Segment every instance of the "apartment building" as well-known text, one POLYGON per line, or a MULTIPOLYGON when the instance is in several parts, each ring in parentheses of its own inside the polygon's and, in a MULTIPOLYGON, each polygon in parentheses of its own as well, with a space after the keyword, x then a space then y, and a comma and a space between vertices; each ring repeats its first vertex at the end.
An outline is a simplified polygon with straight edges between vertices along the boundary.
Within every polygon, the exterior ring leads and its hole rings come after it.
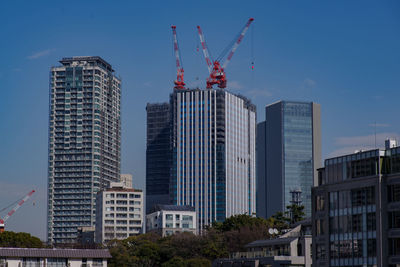
POLYGON ((96 228, 96 243, 105 243, 113 239, 126 239, 127 237, 140 234, 144 232, 144 211, 143 194, 142 190, 124 187, 123 183, 111 183, 112 187, 97 193, 96 228))
POLYGON ((50 73, 49 155, 48 160, 48 185, 47 238, 50 243, 76 243, 78 227, 90 227, 95 225, 96 196, 97 192, 109 186, 110 182, 117 182, 120 178, 120 159, 121 125, 120 111, 121 95, 121 80, 115 75, 112 66, 103 59, 97 56, 93 57, 80 57, 64 58, 60 61, 61 65, 52 67, 50 73))

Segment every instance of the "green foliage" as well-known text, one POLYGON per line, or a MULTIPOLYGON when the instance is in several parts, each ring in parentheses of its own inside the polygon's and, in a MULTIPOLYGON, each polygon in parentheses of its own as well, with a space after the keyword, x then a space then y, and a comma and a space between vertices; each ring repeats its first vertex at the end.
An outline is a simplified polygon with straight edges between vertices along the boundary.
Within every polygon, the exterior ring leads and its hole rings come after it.
POLYGON ((243 227, 251 227, 249 228, 263 226, 261 225, 267 226, 269 225, 268 221, 262 218, 254 217, 248 215, 242 214, 238 215, 235 215, 228 218, 223 222, 215 223, 213 224, 213 228, 222 232, 225 232, 234 230, 238 230, 243 227))
POLYGON ((166 262, 161 265, 163 267, 186 267, 186 264, 184 259, 180 257, 175 256, 166 262))
MULTIPOLYGON (((280 230, 288 228, 291 221, 288 216, 288 212, 284 213, 280 212, 268 219, 258 218, 247 215, 236 215, 226 219, 224 222, 215 222, 212 226, 207 229, 203 230, 202 235, 195 235, 189 232, 178 233, 167 237, 161 237, 154 233, 149 233, 129 238, 121 241, 115 240, 108 244, 112 258, 109 262, 109 267, 141 266, 182 267, 201 266, 210 266, 214 259, 228 257, 230 252, 245 251, 245 245, 256 240, 269 238, 268 229, 274 227, 280 230)), ((295 212, 296 215, 295 220, 300 220, 302 209, 296 207, 295 212)))
POLYGON ((305 214, 304 209, 306 208, 302 205, 291 204, 293 205, 288 205, 287 207, 290 218, 290 223, 295 223, 301 221, 305 219, 305 214))
POLYGON ((24 232, 17 233, 10 231, 6 231, 2 233, 0 233, 0 247, 7 247, 28 248, 40 248, 44 247, 42 242, 39 238, 32 236, 28 233, 22 233, 24 232))
POLYGON ((186 261, 186 266, 189 267, 211 267, 211 261, 207 259, 203 258, 194 258, 186 261))

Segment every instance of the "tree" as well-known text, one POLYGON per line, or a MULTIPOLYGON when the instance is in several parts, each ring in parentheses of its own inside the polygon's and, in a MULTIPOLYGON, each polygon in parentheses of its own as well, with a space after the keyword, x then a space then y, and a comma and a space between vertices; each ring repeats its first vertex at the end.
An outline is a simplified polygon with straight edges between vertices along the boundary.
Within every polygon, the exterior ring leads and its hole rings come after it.
POLYGON ((210 260, 203 258, 191 258, 193 259, 186 260, 186 266, 189 267, 211 267, 211 263, 210 260))
POLYGON ((293 224, 297 222, 301 221, 305 219, 305 214, 304 209, 306 208, 302 205, 292 204, 286 207, 288 211, 290 217, 290 223, 293 224))
POLYGON ((21 232, 17 233, 10 231, 6 231, 2 233, 0 233, 0 247, 7 247, 28 248, 40 248, 44 247, 42 242, 39 238, 32 236, 28 233, 21 232))

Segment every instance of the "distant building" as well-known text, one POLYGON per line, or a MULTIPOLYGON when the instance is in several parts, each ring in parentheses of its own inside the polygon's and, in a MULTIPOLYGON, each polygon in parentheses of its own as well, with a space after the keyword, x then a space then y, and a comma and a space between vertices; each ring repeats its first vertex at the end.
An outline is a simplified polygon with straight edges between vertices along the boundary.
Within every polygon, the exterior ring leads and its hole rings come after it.
POLYGON ((85 246, 87 245, 90 246, 95 244, 95 227, 78 227, 78 230, 77 235, 78 233, 77 239, 77 243, 82 245, 85 246))
POLYGON ((107 267, 107 260, 111 258, 111 255, 107 249, 58 249, 54 248, 50 249, 34 248, 14 248, 0 247, 0 267, 24 267, 37 266, 60 267, 68 266, 69 267, 107 267))
POLYGON ((196 234, 197 230, 196 223, 196 213, 194 208, 189 206, 160 205, 156 205, 150 214, 146 215, 146 232, 150 232, 153 231, 158 233, 163 236, 167 236, 179 232, 191 232, 196 234))
POLYGON ((255 167, 256 107, 245 97, 231 93, 227 90, 220 89, 216 90, 212 89, 201 90, 194 89, 192 90, 175 90, 171 95, 172 128, 173 162, 170 185, 172 204, 177 205, 187 205, 195 207, 198 221, 198 228, 201 229, 215 221, 223 221, 228 217, 238 214, 256 214, 256 171, 255 167))
POLYGON ((321 144, 320 105, 312 102, 303 102, 282 101, 266 106, 266 120, 258 124, 257 131, 257 215, 261 217, 267 218, 279 211, 285 211, 287 206, 291 204, 292 198, 292 192, 301 192, 300 197, 301 204, 305 206, 305 212, 307 217, 311 217, 311 187, 316 184, 317 178, 317 168, 321 167, 321 144))
POLYGON ((171 204, 170 197, 170 180, 172 157, 171 149, 172 145, 171 140, 171 116, 169 103, 161 103, 159 104, 147 104, 146 108, 147 114, 147 128, 146 151, 146 213, 150 212, 154 205, 159 204, 171 204))
POLYGON ((133 179, 132 174, 121 174, 120 177, 121 182, 125 185, 125 187, 129 188, 133 188, 133 179))
POLYGON ((313 225, 313 261, 316 266, 360 266, 393 267, 400 266, 400 147, 396 147, 395 143, 389 141, 385 150, 377 149, 326 159, 324 167, 319 169, 318 185, 312 189, 313 209, 312 217, 313 225))
POLYGON ((109 186, 110 182, 117 182, 120 178, 121 119, 120 114, 121 90, 121 80, 115 75, 113 67, 100 57, 80 57, 64 58, 60 61, 61 65, 52 67, 50 73, 50 93, 48 179, 47 238, 50 243, 75 243, 77 239, 77 228, 95 226, 96 193, 109 186))
POLYGON ((147 140, 146 163, 147 214, 155 204, 171 204, 181 206, 195 206, 197 217, 197 225, 199 230, 215 221, 223 221, 228 217, 238 214, 256 214, 256 165, 255 161, 256 107, 245 97, 231 93, 227 90, 220 89, 216 90, 210 89, 202 90, 198 89, 174 90, 170 96, 170 103, 152 104, 147 105, 147 140))
POLYGON ((229 259, 218 259, 213 262, 212 267, 226 267, 247 266, 252 267, 265 266, 278 267, 299 266, 312 267, 311 248, 312 239, 311 234, 311 220, 305 220, 298 223, 288 232, 278 237, 264 240, 259 240, 249 243, 244 247, 248 250, 245 252, 236 252, 231 254, 229 259))
POLYGON ((96 229, 96 243, 105 243, 113 239, 125 239, 130 236, 136 235, 143 233, 144 221, 144 213, 143 194, 142 190, 127 188, 121 183, 113 183, 111 188, 109 188, 97 193, 96 229))

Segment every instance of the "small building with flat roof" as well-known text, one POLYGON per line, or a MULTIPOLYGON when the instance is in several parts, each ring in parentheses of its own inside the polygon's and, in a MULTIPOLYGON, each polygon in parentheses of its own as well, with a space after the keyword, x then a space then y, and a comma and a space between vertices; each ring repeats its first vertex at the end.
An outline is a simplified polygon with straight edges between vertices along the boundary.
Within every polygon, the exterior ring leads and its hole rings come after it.
POLYGON ((146 215, 146 227, 147 232, 151 231, 156 232, 163 236, 167 236, 179 232, 191 232, 195 235, 197 233, 196 220, 196 212, 194 207, 190 206, 163 205, 162 205, 155 205, 151 211, 151 213, 146 215))
POLYGON ((0 267, 40 266, 53 267, 107 267, 107 260, 111 258, 111 255, 107 249, 58 249, 28 248, 16 248, 0 247, 0 267))

